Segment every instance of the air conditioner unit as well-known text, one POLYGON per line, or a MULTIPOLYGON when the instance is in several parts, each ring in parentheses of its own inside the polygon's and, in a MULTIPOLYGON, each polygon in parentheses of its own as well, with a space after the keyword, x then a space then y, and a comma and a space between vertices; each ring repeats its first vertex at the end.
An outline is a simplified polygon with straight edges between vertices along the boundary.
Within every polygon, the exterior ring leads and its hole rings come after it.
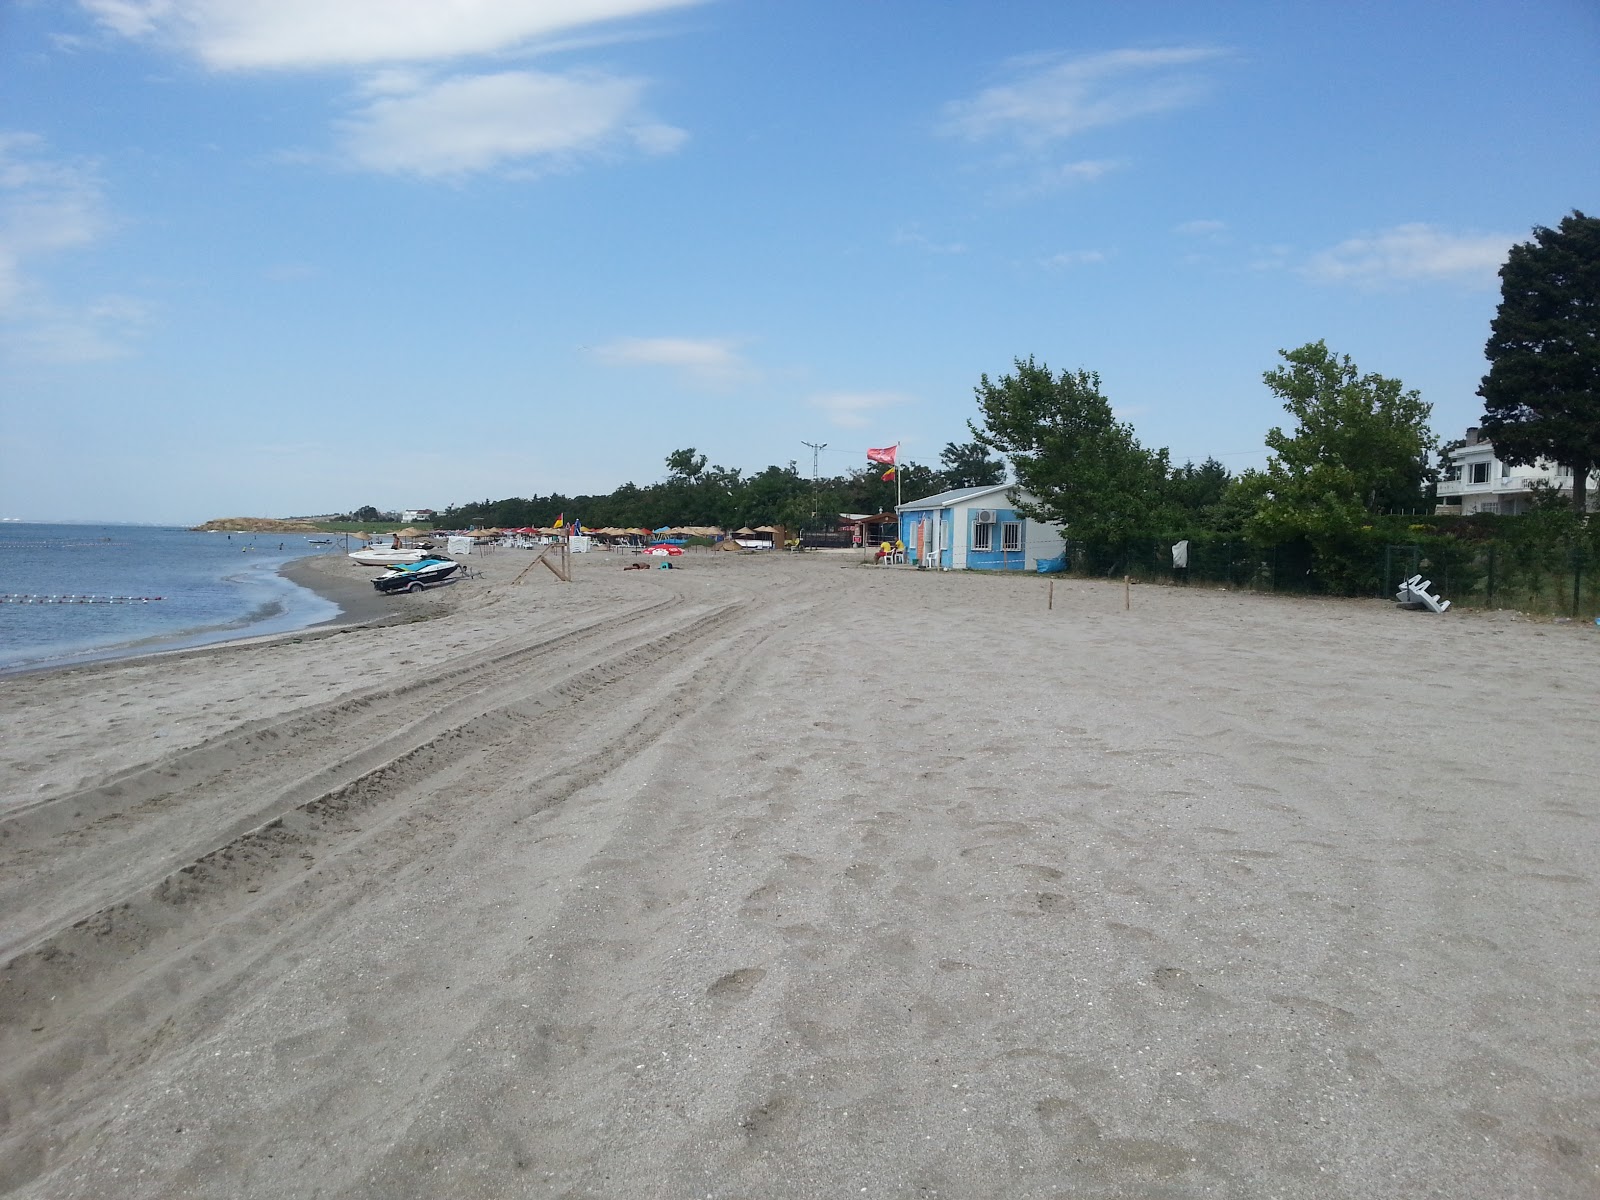
POLYGON ((975 519, 978 524, 994 524, 996 521, 996 516, 994 510, 982 509, 976 511, 976 515, 975 519))

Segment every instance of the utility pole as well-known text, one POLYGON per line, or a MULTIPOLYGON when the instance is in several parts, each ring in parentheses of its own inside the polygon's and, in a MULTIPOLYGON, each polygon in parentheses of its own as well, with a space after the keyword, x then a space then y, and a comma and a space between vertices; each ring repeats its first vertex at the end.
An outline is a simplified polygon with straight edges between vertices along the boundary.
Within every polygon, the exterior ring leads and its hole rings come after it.
POLYGON ((826 448, 827 443, 815 444, 803 441, 802 444, 810 447, 813 451, 813 520, 815 524, 818 517, 818 483, 819 477, 818 458, 821 449, 826 448))

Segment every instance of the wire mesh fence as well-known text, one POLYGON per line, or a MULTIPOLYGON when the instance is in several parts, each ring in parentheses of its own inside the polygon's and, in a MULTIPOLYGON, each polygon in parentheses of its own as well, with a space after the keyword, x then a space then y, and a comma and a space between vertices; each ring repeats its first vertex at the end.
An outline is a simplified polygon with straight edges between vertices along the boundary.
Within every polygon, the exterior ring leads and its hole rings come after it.
POLYGON ((1557 534, 1522 533, 1512 536, 1467 538, 1428 536, 1409 541, 1365 541, 1320 554, 1306 541, 1263 546, 1237 537, 1193 537, 1184 539, 1186 555, 1173 553, 1180 543, 1171 538, 1141 539, 1112 546, 1067 543, 1069 571, 1085 577, 1132 577, 1143 581, 1230 587, 1273 593, 1392 597, 1402 582, 1420 574, 1436 591, 1459 607, 1503 608, 1543 614, 1600 617, 1600 526, 1557 534), (1175 557, 1187 559, 1187 566, 1175 565, 1175 557))

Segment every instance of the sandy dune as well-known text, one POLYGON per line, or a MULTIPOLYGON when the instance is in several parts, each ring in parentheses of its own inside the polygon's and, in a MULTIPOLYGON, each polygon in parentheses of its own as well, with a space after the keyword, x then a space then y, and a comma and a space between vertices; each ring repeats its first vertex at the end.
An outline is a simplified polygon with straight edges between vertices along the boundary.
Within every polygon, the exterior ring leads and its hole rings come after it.
POLYGON ((513 556, 458 591, 438 620, 7 680, 0 713, 0 1193, 32 1197, 1555 1197, 1600 1195, 1600 630, 1477 615, 1404 613, 1379 602, 1320 602, 1148 587, 1059 582, 1047 612, 1044 580, 881 571, 836 557, 697 556, 678 571, 632 572, 597 554, 564 586, 542 572, 512 589, 513 556))

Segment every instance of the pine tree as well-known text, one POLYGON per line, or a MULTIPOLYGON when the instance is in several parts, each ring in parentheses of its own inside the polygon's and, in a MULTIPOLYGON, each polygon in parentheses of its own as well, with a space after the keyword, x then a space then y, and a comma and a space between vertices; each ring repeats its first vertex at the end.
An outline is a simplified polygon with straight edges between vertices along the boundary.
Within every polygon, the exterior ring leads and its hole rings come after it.
POLYGON ((1493 443, 1496 457, 1511 464, 1530 465, 1542 459, 1572 468, 1574 510, 1586 512, 1588 474, 1600 461, 1600 219, 1575 211, 1554 230, 1536 226, 1533 241, 1513 246, 1501 271, 1502 297, 1485 351, 1491 367, 1477 394, 1486 401, 1481 433, 1493 443))

